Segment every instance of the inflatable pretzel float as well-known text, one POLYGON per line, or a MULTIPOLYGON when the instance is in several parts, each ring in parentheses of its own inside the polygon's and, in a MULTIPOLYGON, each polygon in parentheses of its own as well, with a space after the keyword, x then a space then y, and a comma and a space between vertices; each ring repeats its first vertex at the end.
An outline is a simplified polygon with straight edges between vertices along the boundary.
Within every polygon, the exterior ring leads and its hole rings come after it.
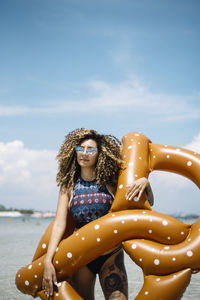
MULTIPOLYGON (((200 155, 191 151, 176 147, 154 144, 145 136, 135 131, 124 136, 122 140, 121 152, 124 164, 118 179, 118 185, 116 195, 109 213, 102 217, 84 226, 77 231, 73 233, 74 227, 72 218, 69 217, 66 231, 56 251, 53 261, 56 270, 58 283, 53 299, 64 300, 78 300, 82 299, 66 280, 78 269, 119 244, 122 243, 124 249, 136 264, 142 268, 144 276, 144 285, 135 299, 140 300, 177 300, 181 298, 190 281, 191 274, 200 271, 200 218, 192 225, 185 224, 171 217, 152 210, 144 192, 139 202, 136 196, 132 201, 126 200, 125 195, 129 184, 141 177, 148 177, 149 173, 155 170, 160 170, 178 173, 192 180, 200 188, 200 155)), ((42 281, 44 266, 44 261, 52 226, 52 222, 42 238, 35 253, 32 263, 20 269, 16 276, 16 285, 22 293, 29 294, 34 297, 38 296, 42 299, 47 299, 42 286, 42 281)))

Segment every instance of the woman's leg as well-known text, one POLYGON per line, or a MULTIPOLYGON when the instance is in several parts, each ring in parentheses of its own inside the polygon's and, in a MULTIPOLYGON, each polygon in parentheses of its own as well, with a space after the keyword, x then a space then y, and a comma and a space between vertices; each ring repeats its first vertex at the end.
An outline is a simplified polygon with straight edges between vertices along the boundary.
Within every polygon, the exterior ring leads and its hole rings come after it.
POLYGON ((106 260, 101 269, 99 275, 100 283, 106 300, 114 299, 117 300, 127 300, 128 298, 128 289, 127 276, 124 264, 124 254, 122 249, 121 249, 115 253, 106 260))
POLYGON ((91 271, 89 270, 87 266, 85 266, 80 269, 72 276, 73 286, 74 288, 84 300, 94 300, 94 288, 96 279, 96 275, 91 271))

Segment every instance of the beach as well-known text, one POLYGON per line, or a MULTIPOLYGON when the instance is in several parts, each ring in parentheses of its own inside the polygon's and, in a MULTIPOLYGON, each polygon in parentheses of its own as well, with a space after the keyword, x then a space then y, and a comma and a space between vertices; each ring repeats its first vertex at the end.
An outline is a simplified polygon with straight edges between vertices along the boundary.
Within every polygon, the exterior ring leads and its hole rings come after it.
MULTIPOLYGON (((0 278, 0 300, 18 300, 33 299, 31 296, 22 294, 15 288, 15 276, 18 269, 30 263, 38 243, 41 237, 52 220, 52 218, 31 217, 23 216, 14 217, 12 216, 0 216, 0 239, 1 243, 0 252, 1 261, 0 278)), ((143 284, 143 277, 141 269, 125 254, 125 262, 128 275, 129 289, 129 299, 133 300, 137 295, 143 284)), ((192 275, 191 281, 182 299, 185 300, 200 300, 200 273, 192 275)), ((100 288, 98 280, 97 279, 95 295, 96 293, 96 300, 100 300, 104 299, 103 295, 100 288)))

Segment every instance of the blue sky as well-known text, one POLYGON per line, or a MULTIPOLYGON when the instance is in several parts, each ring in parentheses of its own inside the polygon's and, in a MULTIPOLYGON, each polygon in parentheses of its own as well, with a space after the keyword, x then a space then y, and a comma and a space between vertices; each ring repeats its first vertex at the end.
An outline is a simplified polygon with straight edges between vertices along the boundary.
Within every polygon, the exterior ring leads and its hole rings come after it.
MULTIPOLYGON (((66 134, 73 129, 80 127, 94 128, 101 132, 115 134, 119 139, 129 131, 138 131, 149 137, 155 143, 165 144, 188 148, 200 152, 200 89, 199 85, 200 71, 200 2, 196 0, 139 0, 89 0, 31 0, 1 0, 0 5, 0 41, 1 45, 0 58, 0 150, 1 156, 0 167, 1 171, 0 180, 1 193, 0 202, 6 206, 51 210, 55 210, 58 192, 55 182, 56 166, 55 155, 66 134)), ((156 174, 149 177, 155 194, 155 209, 165 212, 199 212, 199 191, 193 184, 170 174, 156 174)))

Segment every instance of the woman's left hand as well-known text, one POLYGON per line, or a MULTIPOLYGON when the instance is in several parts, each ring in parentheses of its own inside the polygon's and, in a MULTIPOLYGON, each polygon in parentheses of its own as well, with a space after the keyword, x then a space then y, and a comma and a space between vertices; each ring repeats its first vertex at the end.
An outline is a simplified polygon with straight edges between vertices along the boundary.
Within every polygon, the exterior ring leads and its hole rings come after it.
POLYGON ((145 189, 149 184, 149 182, 147 178, 143 177, 141 178, 140 178, 133 182, 133 184, 127 186, 128 188, 129 186, 129 188, 126 194, 126 199, 128 200, 132 200, 136 195, 138 199, 139 200, 142 194, 145 189))

